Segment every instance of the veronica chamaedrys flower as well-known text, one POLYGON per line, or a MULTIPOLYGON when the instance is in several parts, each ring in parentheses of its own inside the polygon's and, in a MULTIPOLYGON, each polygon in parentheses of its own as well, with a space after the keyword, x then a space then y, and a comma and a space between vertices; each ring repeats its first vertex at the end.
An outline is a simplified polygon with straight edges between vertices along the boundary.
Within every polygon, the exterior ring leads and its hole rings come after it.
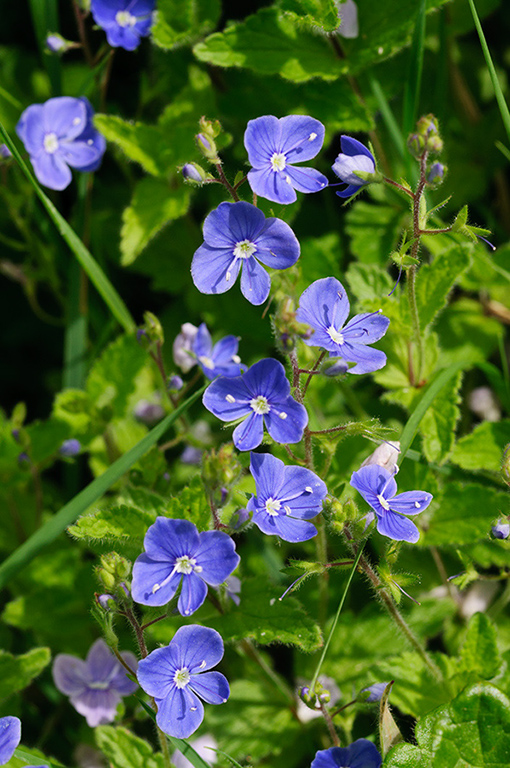
POLYGON ((188 616, 197 610, 203 603, 206 597, 209 585, 216 587, 223 583, 239 564, 240 558, 235 549, 234 541, 225 533, 218 531, 199 532, 191 521, 158 517, 153 525, 149 527, 144 540, 145 552, 137 558, 133 567, 132 596, 135 602, 145 605, 158 606, 166 605, 181 586, 177 607, 181 615, 188 616))
POLYGON ((224 648, 221 636, 213 629, 196 625, 187 625, 179 628, 168 646, 156 649, 139 662, 137 677, 140 685, 147 694, 154 697, 157 707, 156 723, 164 733, 177 738, 188 738, 200 725, 205 715, 201 699, 210 704, 225 704, 230 694, 229 684, 224 675, 216 671, 208 671, 222 660, 224 648))
POLYGON ((344 38, 349 39, 357 38, 359 34, 358 13, 358 9, 354 0, 344 0, 342 3, 337 0, 335 3, 341 23, 338 29, 336 30, 337 34, 344 38))
POLYGON ((18 717, 10 716, 0 717, 0 765, 3 765, 10 760, 21 739, 21 722, 18 717))
POLYGON ((365 739, 359 739, 345 748, 335 747, 318 751, 312 763, 310 768, 379 768, 382 764, 382 759, 377 749, 373 743, 365 739))
POLYGON ((181 330, 174 340, 172 350, 174 362, 186 373, 196 364, 196 360, 192 350, 195 338, 198 331, 197 327, 191 323, 187 322, 181 325, 181 330))
POLYGON ((205 218, 203 229, 204 242, 194 254, 191 269, 194 284, 203 294, 222 294, 233 286, 241 269, 241 290, 246 299, 256 306, 262 304, 269 294, 271 279, 259 262, 274 269, 287 269, 295 264, 300 254, 299 242, 288 224, 277 218, 266 218, 260 209, 249 203, 241 201, 235 203, 223 202, 205 218))
POLYGON ((75 438, 71 438, 64 441, 61 445, 59 449, 60 455, 66 458, 71 458, 79 454, 81 450, 81 445, 80 441, 75 438))
POLYGON ((213 346, 210 334, 204 322, 199 327, 193 343, 193 351, 196 357, 197 363, 207 378, 211 380, 218 376, 233 377, 238 376, 246 370, 246 366, 242 364, 237 354, 239 345, 238 337, 230 335, 223 338, 213 346))
POLYGON ((283 365, 275 359, 269 358, 259 361, 249 368, 247 372, 241 376, 233 378, 221 378, 212 382, 203 395, 203 405, 218 418, 226 422, 242 419, 233 432, 233 441, 238 450, 246 451, 256 448, 262 441, 264 424, 272 438, 277 442, 285 444, 299 442, 303 436, 304 429, 308 422, 308 415, 304 406, 294 400, 290 394, 290 385, 286 377, 283 365))
POLYGON ((91 10, 94 20, 106 33, 108 43, 113 47, 121 47, 130 51, 135 50, 141 42, 141 38, 149 35, 153 20, 153 12, 155 8, 155 0, 91 0, 91 10))
POLYGON ((426 509, 432 500, 432 494, 424 491, 411 491, 402 493, 397 496, 397 485, 393 475, 383 467, 376 465, 369 465, 361 468, 353 473, 350 482, 351 486, 358 490, 368 504, 373 508, 376 517, 377 529, 381 534, 398 541, 406 541, 412 543, 418 541, 420 535, 417 526, 404 515, 417 515, 426 509))
POLYGON ((42 185, 55 190, 63 190, 72 182, 71 167, 83 172, 96 171, 100 164, 106 147, 105 138, 94 128, 92 120, 94 112, 87 98, 57 97, 50 99, 43 104, 33 104, 23 112, 16 127, 16 132, 24 144, 29 155, 36 177, 42 185))
POLYGON ((293 164, 310 160, 317 155, 323 145, 325 129, 321 122, 306 115, 291 115, 279 119, 274 116, 268 115, 249 121, 244 137, 244 142, 252 169, 248 173, 248 181, 254 193, 271 201, 286 204, 295 202, 297 198, 295 190, 305 193, 313 193, 324 189, 328 184, 327 177, 312 167, 297 167, 293 164))
MULTIPOLYGON (((91 647, 85 661, 69 654, 58 654, 55 658, 52 671, 56 688, 69 697, 74 708, 85 717, 88 725, 92 727, 112 722, 115 717, 117 707, 123 697, 132 694, 138 687, 127 676, 124 668, 109 648, 103 639, 97 639, 91 647)), ((127 651, 120 654, 131 669, 136 670, 137 662, 135 655, 127 651)))
POLYGON ((370 686, 366 688, 362 689, 361 693, 368 692, 369 695, 363 700, 367 703, 372 703, 380 701, 389 682, 378 682, 380 683, 375 683, 370 686))
POLYGON ((256 484, 256 494, 248 501, 247 509, 253 512, 253 521, 264 534, 277 535, 288 542, 301 542, 309 539, 317 534, 316 527, 307 521, 320 513, 323 501, 327 494, 326 484, 309 469, 297 466, 286 466, 283 461, 269 454, 251 453, 250 470, 256 484))
POLYGON ((510 523, 505 522, 501 519, 499 519, 496 525, 492 526, 491 531, 494 538, 501 539, 508 539, 510 536, 510 523))
POLYGON ((296 319, 311 326, 314 332, 309 338, 302 339, 305 344, 322 348, 330 352, 330 357, 338 357, 357 364, 349 369, 348 373, 361 374, 376 371, 386 364, 386 355, 381 351, 367 346, 382 338, 389 325, 389 319, 377 312, 356 315, 344 327, 350 308, 350 304, 342 284, 334 276, 317 280, 304 291, 300 298, 296 319))
POLYGON ((339 197, 346 198, 359 191, 361 187, 369 183, 367 180, 360 177, 356 172, 375 174, 376 170, 375 160, 371 152, 360 142, 348 136, 342 135, 340 141, 341 152, 337 157, 332 167, 333 172, 347 185, 344 189, 336 192, 339 197))

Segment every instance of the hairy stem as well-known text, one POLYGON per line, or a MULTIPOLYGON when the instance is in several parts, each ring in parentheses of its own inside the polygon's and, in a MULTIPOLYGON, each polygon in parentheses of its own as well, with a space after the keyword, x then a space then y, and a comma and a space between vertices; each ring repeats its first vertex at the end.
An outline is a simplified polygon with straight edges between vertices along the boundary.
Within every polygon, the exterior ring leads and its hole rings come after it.
MULTIPOLYGON (((422 379, 422 373, 424 358, 424 340, 421 331, 418 307, 416 297, 416 280, 417 266, 413 265, 409 270, 407 284, 408 299, 413 325, 414 342, 416 343, 418 355, 416 370, 410 365, 410 368, 413 372, 413 378, 410 383, 414 386, 419 386, 422 379)), ((420 238, 421 232, 420 223, 420 203, 426 183, 426 167, 428 152, 424 151, 420 159, 420 176, 416 190, 413 195, 413 237, 414 241, 410 253, 411 258, 417 259, 420 245, 420 238)))
POLYGON ((340 747, 340 741, 338 735, 336 731, 331 717, 327 709, 324 704, 320 699, 320 697, 318 697, 321 712, 327 725, 330 736, 333 743, 335 747, 340 747))

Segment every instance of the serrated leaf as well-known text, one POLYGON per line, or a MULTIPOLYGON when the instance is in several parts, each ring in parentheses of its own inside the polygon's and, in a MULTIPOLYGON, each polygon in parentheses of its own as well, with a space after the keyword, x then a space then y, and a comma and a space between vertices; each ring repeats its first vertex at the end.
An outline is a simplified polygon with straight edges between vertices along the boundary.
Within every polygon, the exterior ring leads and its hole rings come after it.
POLYGON ((27 427, 26 431, 30 441, 30 457, 34 464, 38 464, 49 459, 57 453, 64 440, 69 437, 69 426, 60 420, 50 419, 46 421, 40 421, 34 422, 27 427))
POLYGON ((506 509, 508 502, 507 495, 502 491, 472 483, 465 485, 458 483, 448 483, 442 496, 438 507, 434 512, 428 524, 427 530, 421 537, 417 546, 439 546, 454 543, 458 545, 474 543, 487 537, 493 520, 501 514, 500 510, 506 509))
POLYGON ((362 264, 385 264, 389 255, 396 247, 400 233, 400 226, 403 212, 400 208, 387 205, 375 205, 363 201, 359 201, 349 209, 346 215, 346 232, 351 236, 350 249, 362 264))
POLYGON ((450 292, 453 288, 457 280, 470 265, 471 255, 468 248, 455 244, 435 257, 432 263, 422 265, 418 273, 416 283, 416 297, 421 328, 424 329, 433 322, 441 310, 446 306, 450 292))
POLYGON ((121 255, 121 265, 126 266, 132 264, 154 236, 168 223, 185 215, 188 209, 190 200, 190 190, 182 184, 173 190, 165 180, 148 177, 138 182, 131 203, 124 211, 122 217, 123 222, 120 245, 121 255))
POLYGON ((4 699, 17 692, 27 687, 42 671, 51 662, 51 653, 49 648, 35 648, 30 651, 20 656, 15 656, 5 651, 0 651, 0 698, 4 699))
POLYGON ((108 346, 92 367, 87 379, 86 388, 90 398, 99 409, 108 406, 112 408, 114 416, 119 418, 125 416, 130 394, 135 390, 137 376, 148 361, 147 353, 137 342, 135 336, 122 335, 108 346))
POLYGON ((53 416, 58 420, 67 424, 72 432, 74 438, 84 434, 89 430, 92 420, 93 404, 87 392, 76 389, 66 389, 56 394, 53 406, 53 416))
POLYGON ((106 757, 110 766, 114 768, 165 768, 165 762, 162 754, 154 752, 152 747, 149 743, 130 732, 126 728, 101 725, 95 729, 95 735, 97 746, 106 757))
POLYGON ((225 641, 240 641, 246 638, 256 641, 259 645, 268 645, 274 643, 297 646, 306 652, 314 651, 322 646, 322 635, 319 627, 306 613, 299 601, 294 598, 285 598, 282 602, 278 599, 282 592, 260 578, 243 580, 240 607, 209 622, 221 634, 225 641))
POLYGON ((213 30, 217 23, 221 10, 221 3, 217 0, 170 0, 159 0, 157 10, 156 21, 151 30, 151 38, 157 45, 166 50, 170 50, 181 44, 189 44, 199 37, 213 30))
POLYGON ((484 470, 500 472, 504 451, 510 440, 510 420, 503 420, 499 422, 484 422, 480 424, 468 435, 460 439, 456 445, 451 458, 452 462, 466 470, 484 470))
POLYGON ((350 288, 359 302, 381 300, 389 294, 393 287, 394 282, 390 276, 384 268, 375 264, 365 264, 357 262, 353 262, 347 271, 345 277, 350 288))
POLYGON ((107 140, 116 144, 129 159, 140 164, 147 172, 155 176, 165 176, 172 167, 174 155, 168 137, 159 126, 153 126, 138 122, 128 122, 117 116, 101 114, 96 114, 94 121, 95 126, 107 140))
POLYGON ((149 526, 154 523, 156 517, 153 513, 125 504, 119 504, 106 509, 100 510, 90 515, 79 518, 75 525, 68 527, 68 533, 76 539, 116 541, 131 540, 129 543, 141 551, 143 540, 149 526))
POLYGON ((240 22, 233 23, 222 32, 213 34, 194 47, 194 54, 198 59, 220 67, 246 67, 263 74, 278 74, 287 79, 297 82, 304 82, 314 77, 318 77, 328 80, 336 80, 345 70, 345 63, 336 57, 327 40, 295 26, 291 20, 281 16, 277 8, 263 8, 257 13, 240 22))
POLYGON ((510 702, 506 696, 496 688, 487 684, 477 684, 460 693, 451 703, 435 710, 418 722, 416 729, 417 747, 409 745, 398 745, 388 754, 384 763, 384 768, 448 768, 505 768, 508 764, 508 748, 510 741, 510 702))
POLYGON ((489 680, 497 675, 503 662, 498 650, 496 629, 486 614, 476 613, 470 620, 465 641, 460 653, 461 669, 468 673, 475 673, 481 677, 489 680))
POLYGON ((196 525, 199 531, 209 530, 212 525, 212 516, 210 508, 203 486, 199 477, 195 476, 188 485, 176 496, 171 498, 168 504, 167 516, 174 518, 183 518, 192 522, 196 525))
POLYGON ((339 27, 340 23, 337 6, 333 0, 281 0, 279 6, 283 13, 296 22, 305 24, 314 27, 318 26, 323 30, 329 32, 333 31, 339 27))
POLYGON ((452 451, 455 441, 455 429, 460 416, 460 410, 458 406, 461 401, 459 393, 463 375, 462 370, 446 383, 435 398, 431 406, 424 415, 420 425, 420 432, 422 436, 422 445, 425 456, 429 462, 444 463, 452 451))

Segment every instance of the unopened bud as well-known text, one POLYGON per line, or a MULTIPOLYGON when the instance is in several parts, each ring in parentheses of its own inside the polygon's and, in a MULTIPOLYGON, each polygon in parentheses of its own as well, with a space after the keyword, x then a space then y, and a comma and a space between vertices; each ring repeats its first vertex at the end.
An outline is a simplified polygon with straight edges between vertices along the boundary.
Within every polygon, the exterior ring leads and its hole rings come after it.
POLYGON ((174 340, 172 348, 174 363, 186 373, 196 364, 196 360, 192 350, 198 328, 190 323, 184 323, 181 327, 181 331, 174 340))
POLYGON ((504 521, 500 519, 495 526, 493 526, 491 530, 493 538, 500 539, 508 539, 510 535, 510 523, 504 521))
POLYGON ((327 362, 324 366, 321 372, 325 375, 329 377, 333 377, 345 375, 348 369, 348 364, 344 359, 339 359, 332 363, 327 362))
POLYGON ((205 158, 211 162, 215 163, 219 161, 216 145, 212 137, 203 133, 198 133, 195 138, 197 146, 200 151, 205 158))
POLYGON ((60 447, 59 451, 60 455, 66 458, 70 458, 75 456, 79 454, 81 450, 81 445, 80 441, 74 438, 70 438, 72 439, 65 440, 60 447))
POLYGON ((168 380, 167 388, 171 391, 179 391, 183 386, 183 382, 182 378, 178 375, 172 375, 168 380))
POLYGON ((435 185, 439 184, 443 181, 446 170, 446 168, 443 164, 439 162, 435 162, 430 168, 426 180, 428 185, 435 185))
POLYGON ((131 562, 114 551, 113 553, 103 554, 100 559, 100 565, 96 570, 96 575, 106 589, 108 593, 113 592, 120 587, 121 583, 130 575, 131 569, 131 562))
POLYGON ((181 173, 185 181, 194 184, 202 185, 204 182, 207 176, 206 172, 197 164, 193 162, 187 162, 181 169, 181 173))
POLYGON ((67 40, 57 33, 49 33, 46 38, 46 48, 51 52, 60 54, 64 53, 71 48, 77 47, 77 44, 67 40))
POLYGON ((115 610, 116 606, 116 601, 113 595, 105 593, 103 594, 95 594, 96 601, 103 610, 108 611, 115 610))

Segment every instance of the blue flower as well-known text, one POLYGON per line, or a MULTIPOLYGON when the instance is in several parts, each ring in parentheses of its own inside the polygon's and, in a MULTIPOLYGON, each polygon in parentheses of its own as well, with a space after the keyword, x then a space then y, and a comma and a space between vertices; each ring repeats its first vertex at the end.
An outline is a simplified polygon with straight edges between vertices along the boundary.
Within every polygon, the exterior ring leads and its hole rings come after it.
POLYGON ((393 475, 383 467, 376 465, 369 465, 361 468, 353 473, 350 482, 351 486, 358 490, 365 500, 374 510, 377 523, 377 530, 382 534, 397 541, 406 541, 414 544, 419 538, 419 531, 415 524, 403 515, 415 515, 426 509, 432 500, 432 494, 422 491, 413 491, 405 492, 396 496, 397 485, 393 475))
POLYGON ((389 682, 381 682, 379 683, 375 683, 370 686, 366 688, 362 689, 361 693, 368 692, 369 695, 363 700, 367 703, 372 703, 380 701, 389 682))
POLYGON ((372 742, 365 739, 359 739, 345 748, 335 747, 325 750, 318 751, 311 765, 311 768, 379 768, 382 764, 382 759, 377 749, 372 742))
POLYGON ((230 694, 229 684, 223 674, 215 671, 209 672, 223 657, 224 649, 222 638, 216 630, 196 625, 187 625, 179 628, 168 646, 156 649, 139 662, 137 676, 140 685, 147 694, 154 697, 157 707, 156 723, 164 733, 177 738, 188 738, 200 725, 205 715, 201 699, 210 704, 221 704, 226 702, 230 694))
POLYGON ((213 347, 210 334, 205 323, 202 323, 199 327, 193 343, 193 351, 196 356, 198 364, 207 378, 211 380, 217 376, 234 377, 239 376, 242 372, 246 371, 246 366, 240 363, 240 359, 237 354, 239 343, 238 337, 231 335, 225 337, 218 342, 213 347))
MULTIPOLYGON (((52 671, 55 684, 58 690, 70 697, 70 702, 77 711, 86 718, 87 724, 92 727, 111 722, 115 719, 117 707, 123 697, 133 693, 137 687, 127 676, 124 668, 102 639, 97 639, 91 647, 85 661, 69 654, 58 654, 55 658, 52 671)), ((121 656, 131 669, 136 670, 137 660, 132 652, 122 652, 121 656)))
POLYGON ((311 538, 317 534, 316 526, 306 521, 318 515, 322 508, 322 503, 327 493, 326 485, 318 476, 306 468, 297 466, 286 466, 284 462, 268 454, 251 453, 250 471, 255 480, 257 496, 252 496, 247 505, 248 510, 253 512, 253 521, 265 534, 276 535, 289 542, 301 542, 311 538))
POLYGON ((241 290, 246 299, 256 306, 266 301, 270 288, 270 278, 259 262, 274 269, 285 269, 295 264, 300 254, 299 242, 288 224, 277 218, 266 219, 263 213, 253 205, 242 201, 234 203, 223 202, 206 217, 203 228, 204 242, 194 254, 191 270, 194 283, 201 293, 212 294, 224 293, 233 286, 241 269, 241 290))
POLYGON ((335 193, 342 198, 347 198, 359 191, 360 188, 370 182, 368 182, 357 175, 358 170, 364 173, 375 173, 376 169, 375 160, 371 152, 360 142, 350 137, 342 135, 340 140, 341 152, 337 157, 332 167, 333 172, 348 186, 342 190, 335 193))
POLYGON ((510 523, 506 522, 503 522, 503 520, 499 519, 496 525, 492 526, 491 532, 494 538, 501 539, 508 539, 510 536, 510 523))
POLYGON ((221 420, 227 422, 242 419, 233 432, 233 440, 236 447, 242 451, 255 449, 262 442, 264 423, 270 435, 276 442, 285 444, 299 442, 303 436, 304 429, 308 422, 308 416, 305 407, 294 400, 290 394, 290 385, 286 377, 283 365, 275 359, 267 358, 256 363, 242 376, 234 378, 220 378, 211 383, 203 395, 203 405, 221 420))
POLYGON ((69 458, 73 457, 79 454, 81 450, 81 445, 80 441, 74 438, 70 438, 72 439, 65 440, 60 447, 59 450, 60 455, 64 457, 69 458))
POLYGON ((248 181, 254 193, 271 201, 286 204, 295 202, 297 198, 295 190, 305 193, 312 193, 320 191, 328 185, 328 180, 321 172, 309 167, 294 167, 295 163, 309 160, 316 156, 323 144, 325 129, 321 122, 305 115, 292 115, 278 119, 273 116, 265 116, 249 121, 244 138, 244 142, 252 169, 248 174, 248 181))
POLYGON ((91 0, 91 10, 94 20, 106 33, 108 43, 113 47, 121 47, 130 51, 136 49, 141 41, 141 37, 148 36, 153 22, 153 13, 155 6, 155 0, 91 0))
POLYGON ((0 765, 3 765, 11 759, 21 739, 21 722, 18 717, 10 716, 0 717, 0 765))
POLYGON ((361 374, 376 371, 386 364, 386 356, 382 351, 370 348, 369 345, 379 340, 386 333, 390 320, 378 312, 357 315, 344 326, 350 309, 350 304, 343 286, 336 278, 329 277, 317 280, 306 289, 301 296, 296 318, 300 322, 310 325, 315 330, 311 337, 303 340, 306 345, 321 347, 329 352, 331 357, 340 357, 347 361, 357 363, 354 367, 349 369, 349 373, 361 374))
POLYGON ((133 567, 132 596, 136 603, 152 606, 164 606, 171 600, 181 585, 181 590, 178 601, 178 609, 181 615, 187 616, 195 612, 203 603, 207 594, 207 585, 220 586, 241 562, 233 541, 226 533, 215 531, 198 532, 196 526, 189 521, 158 517, 153 525, 149 527, 144 540, 145 553, 138 557, 133 567))
POLYGON ((50 99, 43 104, 33 104, 23 112, 15 130, 23 142, 28 153, 37 178, 42 185, 55 190, 63 190, 72 182, 71 167, 83 172, 96 171, 100 164, 106 147, 105 138, 94 128, 92 120, 94 114, 91 105, 86 98, 59 97, 50 99))

